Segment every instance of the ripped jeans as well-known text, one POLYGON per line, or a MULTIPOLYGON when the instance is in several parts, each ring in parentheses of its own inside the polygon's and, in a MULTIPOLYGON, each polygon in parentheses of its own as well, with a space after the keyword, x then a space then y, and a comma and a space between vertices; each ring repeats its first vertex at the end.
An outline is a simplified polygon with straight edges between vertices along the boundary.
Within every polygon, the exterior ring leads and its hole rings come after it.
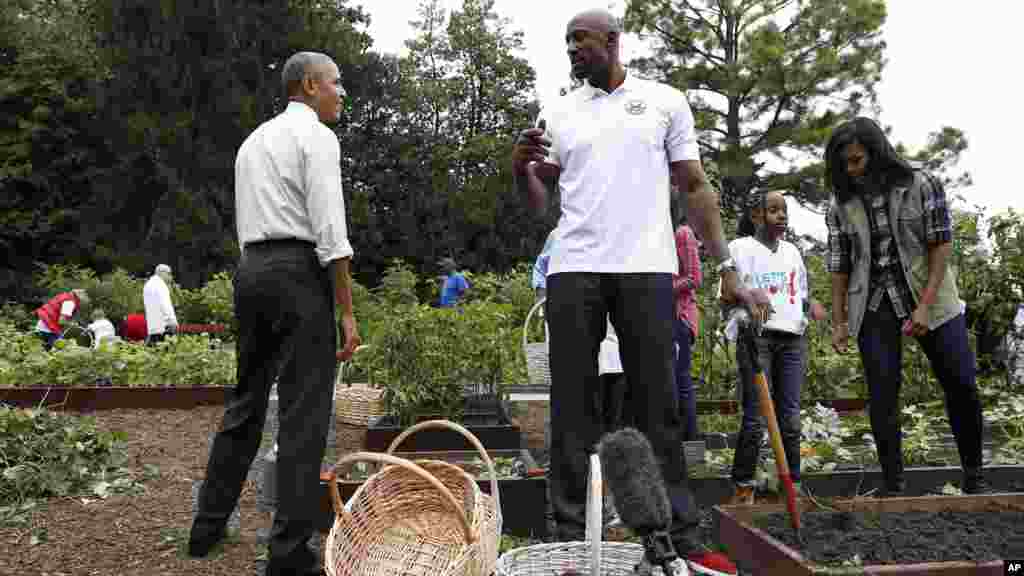
MULTIPOLYGON (((804 336, 786 332, 766 330, 757 340, 758 354, 771 392, 784 450, 792 479, 796 483, 800 478, 800 449, 801 433, 800 410, 800 394, 805 376, 807 341, 804 336)), ((754 483, 765 426, 764 420, 760 412, 758 393, 754 385, 753 372, 745 339, 741 338, 736 342, 738 371, 738 401, 742 408, 741 428, 737 439, 731 478, 737 485, 750 485, 754 483)))

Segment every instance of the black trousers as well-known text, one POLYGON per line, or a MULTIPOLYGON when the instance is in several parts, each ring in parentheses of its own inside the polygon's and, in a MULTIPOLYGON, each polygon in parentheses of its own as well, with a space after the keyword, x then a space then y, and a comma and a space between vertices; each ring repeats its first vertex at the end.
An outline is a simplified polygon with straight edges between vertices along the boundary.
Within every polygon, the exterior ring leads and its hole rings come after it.
MULTIPOLYGON (((901 489, 904 482, 904 472, 899 404, 899 394, 902 382, 902 341, 901 322, 894 311, 888 297, 883 297, 878 311, 866 311, 858 342, 869 392, 871 425, 887 489, 901 489)), ((944 391, 946 411, 964 470, 977 475, 982 465, 982 411, 975 380, 975 356, 969 345, 965 316, 961 314, 917 339, 944 391)))
POLYGON ((598 375, 598 350, 606 332, 608 314, 619 339, 620 353, 628 387, 628 413, 637 429, 647 436, 661 465, 673 510, 672 536, 681 554, 691 551, 698 545, 696 538, 698 519, 687 477, 681 442, 682 425, 678 409, 673 366, 673 299, 671 274, 627 274, 557 273, 548 277, 546 311, 550 331, 551 409, 551 435, 550 496, 556 539, 580 539, 585 529, 585 506, 589 454, 593 452, 603 427, 599 401, 593 399, 601 393, 601 381, 598 375))
POLYGON ((306 545, 315 528, 315 519, 320 506, 319 477, 332 408, 335 369, 336 329, 333 310, 333 277, 316 259, 312 244, 299 241, 273 241, 247 245, 234 282, 235 313, 238 321, 237 383, 229 396, 221 427, 213 442, 205 478, 200 493, 193 534, 224 526, 236 505, 248 470, 260 446, 271 385, 278 378, 279 418, 277 470, 277 503, 271 535, 268 574, 291 570, 308 571, 317 560, 306 545))

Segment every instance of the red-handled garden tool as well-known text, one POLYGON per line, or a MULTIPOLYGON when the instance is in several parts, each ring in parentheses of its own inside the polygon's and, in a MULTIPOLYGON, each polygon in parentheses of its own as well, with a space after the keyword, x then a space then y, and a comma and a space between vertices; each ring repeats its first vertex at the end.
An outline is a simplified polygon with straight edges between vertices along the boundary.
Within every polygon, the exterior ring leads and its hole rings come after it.
POLYGON ((795 489, 784 450, 773 401, 764 370, 759 358, 756 338, 758 330, 753 322, 748 317, 743 330, 743 337, 747 339, 747 349, 752 369, 754 374, 753 381, 759 397, 759 403, 761 414, 766 420, 769 432, 770 441, 775 457, 780 484, 784 487, 786 494, 786 503, 796 535, 798 541, 802 542, 800 527, 800 513, 797 507, 795 489))

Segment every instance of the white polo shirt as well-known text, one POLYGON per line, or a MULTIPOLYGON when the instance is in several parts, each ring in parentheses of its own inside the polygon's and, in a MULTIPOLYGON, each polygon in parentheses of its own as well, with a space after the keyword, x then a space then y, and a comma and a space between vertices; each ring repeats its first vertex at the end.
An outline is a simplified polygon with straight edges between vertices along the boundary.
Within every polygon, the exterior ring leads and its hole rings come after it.
POLYGON ((628 72, 624 83, 610 94, 588 84, 558 99, 542 111, 538 119, 545 119, 548 136, 552 143, 548 160, 561 168, 558 184, 562 213, 558 225, 559 241, 550 255, 549 274, 564 272, 635 273, 677 273, 678 263, 670 212, 669 162, 700 159, 692 113, 683 92, 667 85, 633 77, 628 72))

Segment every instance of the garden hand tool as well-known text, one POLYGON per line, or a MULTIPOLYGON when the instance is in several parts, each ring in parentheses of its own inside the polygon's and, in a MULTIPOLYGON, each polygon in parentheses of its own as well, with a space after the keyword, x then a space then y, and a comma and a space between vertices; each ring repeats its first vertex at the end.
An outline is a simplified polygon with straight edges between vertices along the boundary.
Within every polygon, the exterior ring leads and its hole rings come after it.
POLYGON ((766 419, 771 444, 775 457, 779 479, 786 492, 786 503, 796 535, 798 541, 803 542, 800 530, 800 514, 796 504, 796 498, 795 489, 784 450, 776 416, 774 405, 763 367, 760 362, 757 346, 757 337, 763 323, 753 323, 747 314, 746 320, 741 320, 743 328, 743 336, 747 341, 747 349, 751 366, 754 373, 754 386, 757 390, 761 415, 766 419))

